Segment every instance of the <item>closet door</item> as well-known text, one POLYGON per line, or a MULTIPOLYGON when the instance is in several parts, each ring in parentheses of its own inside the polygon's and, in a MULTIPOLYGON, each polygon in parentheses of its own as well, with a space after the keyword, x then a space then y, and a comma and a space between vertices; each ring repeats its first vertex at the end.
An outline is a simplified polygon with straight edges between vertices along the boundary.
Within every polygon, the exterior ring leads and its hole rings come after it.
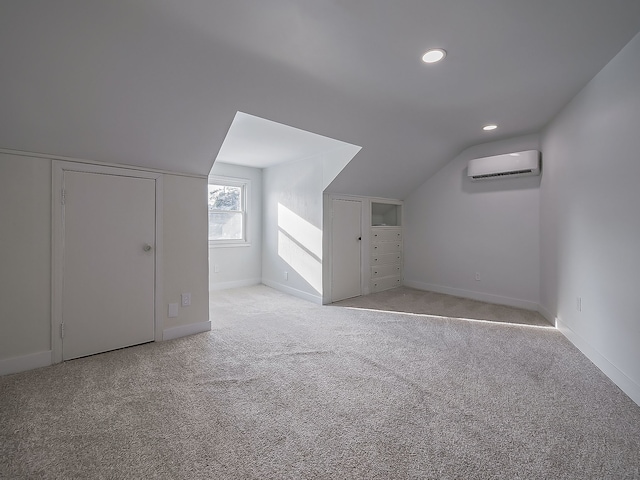
POLYGON ((62 316, 63 327, 62 346, 63 359, 66 360, 147 342, 154 341, 155 258, 155 179, 72 171, 64 171, 64 183, 63 230, 64 234, 63 259, 62 316))
POLYGON ((332 199, 332 255, 331 298, 332 302, 361 295, 361 228, 362 202, 358 201, 332 199))

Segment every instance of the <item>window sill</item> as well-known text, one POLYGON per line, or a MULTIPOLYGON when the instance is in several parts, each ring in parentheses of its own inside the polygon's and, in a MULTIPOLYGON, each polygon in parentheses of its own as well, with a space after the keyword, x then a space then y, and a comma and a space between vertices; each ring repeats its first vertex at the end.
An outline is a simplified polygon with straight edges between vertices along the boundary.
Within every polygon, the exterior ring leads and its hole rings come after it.
POLYGON ((220 248, 241 247, 249 247, 252 245, 250 242, 234 243, 225 243, 209 242, 209 248, 220 248))

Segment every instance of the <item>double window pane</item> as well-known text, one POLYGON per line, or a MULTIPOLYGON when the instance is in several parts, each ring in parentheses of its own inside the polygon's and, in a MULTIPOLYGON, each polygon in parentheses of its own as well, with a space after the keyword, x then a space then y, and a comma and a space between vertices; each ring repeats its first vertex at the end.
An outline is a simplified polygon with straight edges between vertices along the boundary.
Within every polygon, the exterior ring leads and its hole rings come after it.
POLYGON ((244 213, 244 198, 242 186, 209 184, 209 239, 215 241, 244 240, 244 223, 243 219, 244 213))

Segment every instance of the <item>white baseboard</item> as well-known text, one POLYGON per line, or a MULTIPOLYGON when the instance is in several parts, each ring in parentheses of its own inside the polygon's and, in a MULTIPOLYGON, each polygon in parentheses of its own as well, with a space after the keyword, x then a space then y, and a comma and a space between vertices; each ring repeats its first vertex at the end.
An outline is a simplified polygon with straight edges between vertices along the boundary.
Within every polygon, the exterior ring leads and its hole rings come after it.
POLYGON ((225 290, 235 288, 245 287, 249 286, 258 285, 262 283, 262 278, 254 278, 250 279, 236 281, 226 282, 210 283, 209 290, 214 291, 225 290))
POLYGON ((15 357, 0 360, 0 375, 4 375, 16 373, 42 367, 49 366, 52 364, 52 352, 51 350, 15 357))
POLYGON ((556 325, 560 332, 594 364, 611 380, 638 405, 640 406, 640 385, 626 375, 595 349, 585 340, 579 335, 566 325, 556 319, 556 325))
POLYGON ((274 289, 288 294, 317 304, 322 305, 322 297, 319 295, 315 295, 290 287, 286 285, 263 278, 261 283, 274 289))
POLYGON ((178 338, 195 334, 200 333, 206 332, 211 330, 211 321, 205 321, 207 322, 195 323, 174 327, 163 330, 163 341, 170 340, 178 338))
POLYGON ((484 293, 449 287, 409 280, 405 279, 403 283, 406 286, 417 289, 461 297, 491 303, 503 305, 535 311, 539 311, 539 304, 536 302, 497 295, 484 293))

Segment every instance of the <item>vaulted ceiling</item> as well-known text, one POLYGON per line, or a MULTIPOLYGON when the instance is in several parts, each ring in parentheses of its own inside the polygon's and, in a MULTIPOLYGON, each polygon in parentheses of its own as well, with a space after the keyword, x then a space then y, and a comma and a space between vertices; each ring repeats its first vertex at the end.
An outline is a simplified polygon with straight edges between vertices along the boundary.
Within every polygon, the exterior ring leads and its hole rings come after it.
POLYGON ((403 198, 459 152, 470 145, 540 130, 640 29, 640 2, 636 0, 177 0, 1 0, 0 7, 0 147, 207 175, 237 110, 363 147, 330 187, 333 192, 403 198), (449 53, 442 63, 428 66, 419 59, 431 47, 442 47, 449 53), (489 134, 480 128, 489 122, 500 126, 489 134))

